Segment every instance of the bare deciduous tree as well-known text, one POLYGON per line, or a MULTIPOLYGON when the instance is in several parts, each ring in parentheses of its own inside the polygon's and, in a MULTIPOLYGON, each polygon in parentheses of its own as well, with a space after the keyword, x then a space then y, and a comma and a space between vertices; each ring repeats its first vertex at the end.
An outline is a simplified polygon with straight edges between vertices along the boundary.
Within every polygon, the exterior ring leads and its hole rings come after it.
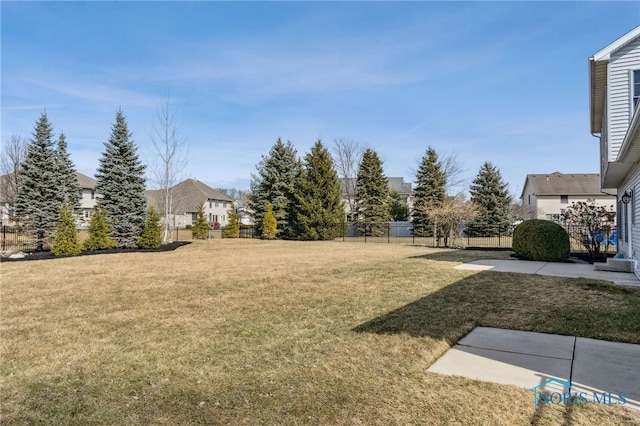
POLYGON ((18 178, 21 166, 26 156, 28 142, 24 139, 16 135, 12 135, 2 148, 2 152, 0 156, 0 175, 3 175, 0 179, 0 202, 5 203, 9 206, 13 206, 18 192, 18 178))
POLYGON ((153 176, 162 193, 162 197, 160 209, 163 216, 163 234, 162 241, 167 242, 171 235, 171 216, 174 212, 172 190, 181 172, 185 169, 188 162, 188 145, 186 141, 178 136, 178 126, 176 122, 176 108, 172 107, 168 96, 167 100, 160 105, 157 116, 157 123, 154 127, 154 132, 151 138, 153 149, 156 159, 152 168, 153 176))
POLYGON ((346 199, 346 203, 350 214, 355 212, 356 179, 359 165, 360 164, 365 147, 354 139, 334 139, 334 145, 332 149, 333 158, 335 167, 343 186, 343 193, 346 199))
POLYGON ((434 231, 433 240, 434 246, 439 245, 440 236, 445 237, 445 246, 449 246, 449 241, 456 237, 459 237, 461 229, 459 225, 464 222, 471 221, 477 217, 480 213, 480 208, 474 203, 470 201, 466 201, 462 193, 452 197, 448 197, 445 203, 441 206, 435 206, 425 207, 424 211, 432 222, 434 231))

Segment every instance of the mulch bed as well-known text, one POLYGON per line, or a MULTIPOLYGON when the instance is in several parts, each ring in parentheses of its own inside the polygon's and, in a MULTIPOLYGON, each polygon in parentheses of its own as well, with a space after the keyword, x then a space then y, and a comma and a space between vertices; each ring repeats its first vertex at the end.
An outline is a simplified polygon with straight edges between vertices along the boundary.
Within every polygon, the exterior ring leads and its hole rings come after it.
MULTIPOLYGON (((89 251, 83 251, 79 256, 110 254, 120 253, 149 252, 161 252, 172 251, 182 246, 190 244, 192 243, 188 241, 178 241, 165 244, 156 249, 140 249, 136 248, 126 249, 113 249, 89 251)), ((48 249, 43 251, 23 251, 27 255, 23 258, 15 259, 10 259, 4 256, 0 257, 0 262, 10 262, 35 260, 60 259, 60 256, 54 256, 48 249)))

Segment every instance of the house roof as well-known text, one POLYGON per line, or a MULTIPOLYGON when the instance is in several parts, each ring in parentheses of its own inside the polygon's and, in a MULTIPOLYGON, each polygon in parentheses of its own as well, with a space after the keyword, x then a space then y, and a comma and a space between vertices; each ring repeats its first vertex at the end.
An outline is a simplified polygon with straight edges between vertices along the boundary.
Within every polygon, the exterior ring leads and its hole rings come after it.
POLYGON ((602 129, 602 120, 605 108, 608 67, 611 55, 631 42, 640 36, 640 25, 602 49, 589 58, 590 92, 590 106, 591 134, 601 133, 602 129))
POLYGON ((76 172, 76 175, 80 188, 85 189, 94 189, 96 185, 96 180, 88 176, 78 172, 76 172))
POLYGON ((528 185, 531 187, 533 193, 539 196, 560 195, 581 195, 585 196, 592 195, 603 195, 600 186, 600 174, 563 174, 559 172, 555 172, 550 174, 529 174, 526 178, 521 198, 524 196, 524 192, 528 185))
MULTIPOLYGON (((405 182, 403 177, 388 177, 387 180, 389 189, 394 189, 400 194, 413 194, 412 186, 411 182, 405 182)), ((356 184, 356 178, 339 178, 341 186, 343 198, 346 194, 346 186, 348 181, 350 188, 355 188, 356 184)))
MULTIPOLYGON (((173 205, 173 211, 179 214, 183 213, 196 212, 200 206, 208 200, 214 200, 232 202, 233 200, 229 197, 201 182, 194 179, 188 179, 172 187, 173 205)), ((159 210, 162 205, 162 190, 146 190, 147 201, 159 210)))

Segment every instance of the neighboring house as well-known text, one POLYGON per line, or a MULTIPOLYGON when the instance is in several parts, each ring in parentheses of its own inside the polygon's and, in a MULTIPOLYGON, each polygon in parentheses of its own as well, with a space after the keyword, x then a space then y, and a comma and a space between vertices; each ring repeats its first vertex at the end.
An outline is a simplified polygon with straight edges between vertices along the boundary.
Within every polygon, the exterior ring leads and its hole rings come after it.
MULTIPOLYGON (((204 205, 205 218, 212 228, 223 227, 228 223, 228 209, 233 208, 233 200, 227 196, 199 181, 194 179, 187 179, 171 188, 173 200, 172 207, 173 214, 171 216, 172 226, 181 228, 195 223, 197 218, 197 213, 200 206, 204 205)), ((146 193, 148 205, 152 206, 162 215, 164 210, 163 205, 164 196, 162 190, 148 190, 146 193)))
POLYGON ((77 179, 79 184, 81 197, 80 202, 80 212, 79 223, 80 227, 87 227, 93 210, 96 205, 98 196, 95 190, 96 184, 96 180, 83 174, 76 172, 77 179))
POLYGON ((525 219, 545 219, 560 223, 561 210, 570 206, 572 202, 584 201, 585 202, 594 201, 596 205, 615 208, 616 200, 615 195, 605 194, 600 189, 600 174, 562 174, 558 172, 548 174, 531 174, 527 175, 521 196, 521 201, 525 219))
MULTIPOLYGON (((78 218, 78 223, 79 227, 83 228, 87 226, 92 211, 96 204, 96 198, 97 196, 95 192, 96 181, 92 178, 76 171, 76 176, 79 184, 81 197, 80 202, 80 212, 78 218)), ((0 192, 0 220, 2 225, 12 225, 13 223, 9 221, 9 217, 13 214, 13 207, 7 200, 7 198, 4 193, 7 187, 4 183, 4 180, 7 179, 7 175, 0 176, 0 182, 2 189, 0 192)))
MULTIPOLYGON (((397 191, 401 198, 408 206, 410 210, 413 205, 413 195, 412 184, 409 182, 405 182, 403 177, 387 177, 389 190, 393 190, 397 191)), ((348 201, 347 187, 352 193, 352 197, 355 197, 356 178, 339 178, 342 191, 342 201, 343 201, 347 218, 351 218, 353 213, 348 201)), ((355 204, 355 198, 351 201, 355 204)))
POLYGON ((234 199, 234 207, 238 215, 238 220, 240 224, 247 225, 254 225, 253 216, 253 212, 249 205, 249 200, 246 198, 234 199))
MULTIPOLYGON (((590 124, 591 133, 600 139, 601 188, 605 191, 617 190, 618 202, 618 250, 628 258, 637 259, 640 255, 640 229, 636 222, 637 200, 640 190, 640 25, 589 58, 590 124)), ((637 276, 640 272, 635 261, 634 270, 637 276)))

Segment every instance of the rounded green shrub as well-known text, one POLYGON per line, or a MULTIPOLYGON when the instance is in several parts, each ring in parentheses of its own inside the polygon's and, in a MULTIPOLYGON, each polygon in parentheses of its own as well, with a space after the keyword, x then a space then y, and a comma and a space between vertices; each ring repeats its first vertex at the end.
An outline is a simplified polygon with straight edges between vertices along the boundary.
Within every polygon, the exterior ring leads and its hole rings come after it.
POLYGON ((525 221, 518 225, 514 231, 513 236, 512 248, 516 255, 526 259, 540 261, 564 261, 569 257, 570 249, 569 237, 566 231, 562 227, 555 223, 547 220, 535 219, 525 221))

